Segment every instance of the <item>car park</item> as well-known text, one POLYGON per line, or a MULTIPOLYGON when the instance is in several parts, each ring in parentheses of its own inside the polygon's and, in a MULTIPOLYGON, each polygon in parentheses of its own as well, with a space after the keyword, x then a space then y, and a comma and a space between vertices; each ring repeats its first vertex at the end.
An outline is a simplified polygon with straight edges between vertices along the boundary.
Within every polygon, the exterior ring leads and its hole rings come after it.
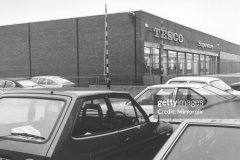
POLYGON ((155 157, 154 160, 193 160, 191 159, 200 160, 235 160, 239 158, 240 154, 239 155, 240 144, 239 142, 240 138, 239 133, 240 135, 240 119, 189 119, 181 124, 164 145, 155 157))
POLYGON ((42 88, 44 87, 40 86, 37 84, 28 79, 24 78, 7 78, 3 79, 0 79, 0 89, 1 91, 15 89, 31 89, 42 88))
POLYGON ((236 96, 224 91, 214 87, 208 85, 202 84, 178 84, 167 84, 155 85, 147 87, 136 96, 135 99, 141 106, 147 114, 159 114, 159 111, 161 108, 160 119, 164 119, 168 122, 180 122, 184 119, 192 115, 188 113, 186 114, 177 114, 174 112, 185 111, 190 111, 191 109, 193 114, 197 113, 195 111, 201 110, 206 107, 217 103, 234 99, 236 96), (166 102, 176 102, 176 104, 171 104, 166 102), (169 110, 174 111, 170 113, 165 111, 169 110), (164 106, 158 106, 163 104, 163 102, 166 103, 164 106), (196 104, 197 101, 202 103, 196 104), (155 110, 157 107, 158 111, 155 110), (162 112, 167 112, 165 113, 162 112))
POLYGON ((74 87, 76 86, 75 83, 74 83, 67 79, 59 76, 34 76, 36 77, 32 77, 31 80, 36 83, 42 86, 51 88, 55 88, 70 87, 74 87))
POLYGON ((162 126, 158 119, 151 120, 137 102, 127 93, 112 91, 61 91, 33 90, 17 90, 13 91, 7 91, 0 95, 0 159, 8 160, 19 159, 17 160, 44 159, 67 160, 90 159, 132 159, 136 156, 140 159, 152 159, 161 146, 162 146, 172 132, 171 125, 162 126))
POLYGON ((219 78, 211 77, 195 76, 179 76, 181 77, 176 77, 168 80, 166 83, 167 84, 189 84, 205 84, 210 85, 217 88, 228 92, 232 94, 239 95, 240 95, 240 92, 232 89, 230 86, 220 79, 219 78))

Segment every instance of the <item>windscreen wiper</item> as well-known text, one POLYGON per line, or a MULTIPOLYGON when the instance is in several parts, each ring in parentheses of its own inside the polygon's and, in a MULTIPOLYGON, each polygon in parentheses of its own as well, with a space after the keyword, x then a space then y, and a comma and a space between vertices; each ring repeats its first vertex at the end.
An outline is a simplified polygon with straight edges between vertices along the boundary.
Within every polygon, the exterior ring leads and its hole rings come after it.
POLYGON ((27 133, 11 133, 12 136, 18 136, 31 137, 36 139, 45 140, 46 138, 36 135, 27 133))

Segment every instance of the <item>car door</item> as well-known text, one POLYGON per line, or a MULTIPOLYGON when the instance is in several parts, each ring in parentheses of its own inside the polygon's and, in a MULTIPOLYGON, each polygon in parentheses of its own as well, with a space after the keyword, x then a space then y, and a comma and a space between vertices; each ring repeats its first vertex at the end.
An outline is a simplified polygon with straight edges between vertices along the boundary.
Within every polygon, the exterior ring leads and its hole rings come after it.
POLYGON ((96 96, 86 97, 80 100, 80 105, 78 105, 78 111, 76 111, 74 124, 72 131, 72 133, 68 139, 61 146, 56 155, 55 159, 60 160, 77 160, 82 159, 113 160, 111 159, 122 160, 122 149, 118 132, 118 130, 114 129, 111 125, 106 122, 106 118, 109 107, 106 102, 104 95, 100 96, 96 96))
POLYGON ((197 92, 190 88, 185 88, 179 87, 176 96, 176 100, 177 104, 175 108, 176 113, 173 118, 176 121, 181 121, 185 119, 187 119, 195 113, 197 114, 204 107, 207 102, 207 99, 203 96, 197 92))
POLYGON ((115 123, 118 128, 121 142, 124 152, 124 159, 128 159, 131 160, 136 158, 137 159, 147 159, 151 156, 151 151, 153 151, 154 142, 157 142, 156 138, 160 138, 154 133, 154 127, 150 125, 150 124, 147 117, 146 118, 146 113, 142 110, 137 107, 137 103, 132 99, 126 96, 112 95, 108 97, 109 101, 110 102, 113 109, 115 123))

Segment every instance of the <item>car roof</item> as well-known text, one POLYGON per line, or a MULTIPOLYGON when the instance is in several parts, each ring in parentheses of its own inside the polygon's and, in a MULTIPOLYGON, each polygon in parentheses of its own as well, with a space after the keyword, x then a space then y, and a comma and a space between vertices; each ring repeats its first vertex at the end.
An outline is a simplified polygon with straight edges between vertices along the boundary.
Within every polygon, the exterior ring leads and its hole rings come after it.
POLYGON ((12 81, 25 80, 31 80, 28 78, 0 78, 0 80, 7 80, 12 81))
POLYGON ((99 90, 83 91, 61 91, 57 90, 57 91, 53 89, 54 90, 46 89, 47 90, 43 89, 38 90, 34 89, 28 90, 21 89, 18 89, 14 90, 6 91, 0 95, 9 94, 43 94, 60 95, 74 95, 78 97, 90 96, 95 95, 105 94, 116 93, 129 94, 126 92, 115 91, 107 90, 99 90))
POLYGON ((49 78, 60 77, 62 76, 50 76, 47 75, 43 76, 35 76, 31 78, 49 78))
POLYGON ((219 80, 219 78, 214 77, 210 77, 196 76, 183 76, 179 77, 175 77, 171 79, 168 80, 171 81, 198 81, 205 82, 209 82, 217 80, 219 80))
POLYGON ((204 86, 206 86, 206 84, 184 84, 178 83, 180 84, 163 84, 153 85, 146 88, 161 88, 176 87, 181 87, 196 88, 200 88, 204 86))
POLYGON ((227 125, 239 125, 240 127, 240 119, 187 119, 181 123, 183 123, 183 125, 186 124, 212 124, 227 125))

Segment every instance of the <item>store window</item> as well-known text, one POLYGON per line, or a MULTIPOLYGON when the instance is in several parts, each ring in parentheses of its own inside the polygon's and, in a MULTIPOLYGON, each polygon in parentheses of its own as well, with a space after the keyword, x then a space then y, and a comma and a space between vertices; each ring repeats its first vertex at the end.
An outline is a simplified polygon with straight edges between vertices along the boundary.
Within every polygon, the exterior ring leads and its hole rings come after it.
POLYGON ((198 75, 199 73, 199 55, 198 54, 194 54, 193 66, 194 70, 194 72, 193 70, 194 75, 198 75))
POLYGON ((157 48, 151 48, 152 54, 152 59, 153 65, 152 63, 153 68, 152 73, 155 74, 159 74, 159 49, 157 48))
POLYGON ((144 47, 144 54, 145 68, 145 73, 151 73, 152 66, 151 65, 151 61, 150 48, 146 47, 144 47))
POLYGON ((213 56, 212 59, 212 67, 211 65, 212 70, 211 68, 213 74, 217 74, 217 57, 213 56))
POLYGON ((210 56, 206 56, 206 74, 210 74, 211 72, 211 57, 210 56))
POLYGON ((144 47, 144 53, 145 69, 145 73, 149 74, 150 75, 155 74, 159 74, 159 49, 157 48, 144 47))
POLYGON ((162 74, 166 75, 167 73, 167 52, 168 51, 164 50, 161 55, 161 70, 162 74))
POLYGON ((192 74, 193 72, 192 73, 193 67, 193 63, 192 65, 193 59, 193 55, 189 53, 187 53, 186 56, 186 67, 187 71, 186 69, 187 74, 192 74))
POLYGON ((185 73, 185 53, 181 52, 178 52, 178 74, 180 75, 184 75, 185 73))
POLYGON ((176 62, 177 64, 177 53, 173 51, 168 51, 168 74, 176 74, 177 68, 176 70, 177 66, 176 68, 177 65, 176 62))
POLYGON ((205 56, 204 55, 200 55, 200 74, 205 74, 205 56))

